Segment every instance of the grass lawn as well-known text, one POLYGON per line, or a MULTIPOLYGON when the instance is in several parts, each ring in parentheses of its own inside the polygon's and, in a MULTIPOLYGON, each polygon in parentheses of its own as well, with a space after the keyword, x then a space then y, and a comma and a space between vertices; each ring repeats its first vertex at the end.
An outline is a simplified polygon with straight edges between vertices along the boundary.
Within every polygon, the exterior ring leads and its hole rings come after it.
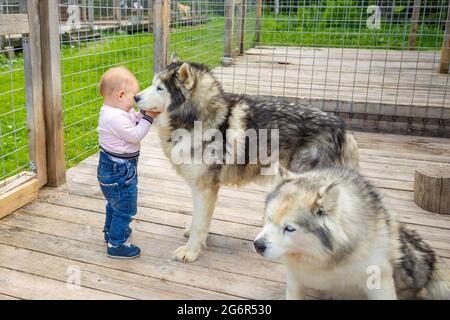
MULTIPOLYGON (((103 32, 102 40, 73 45, 61 44, 62 97, 64 117, 65 153, 66 165, 70 167, 97 151, 97 138, 96 129, 98 118, 98 112, 102 102, 97 90, 97 84, 103 72, 114 65, 125 65, 137 76, 142 89, 150 84, 152 77, 152 53, 153 35, 149 33, 131 33, 103 32)), ((363 26, 357 28, 344 26, 323 26, 302 24, 298 18, 280 15, 276 19, 272 16, 265 15, 262 22, 261 45, 278 45, 334 47, 378 48, 401 49, 407 48, 409 25, 381 25, 380 30, 370 30, 363 26)), ((28 157, 23 61, 23 53, 18 53, 13 61, 9 61, 0 54, 0 180, 27 169, 28 157)), ((224 17, 210 17, 208 24, 192 27, 180 27, 171 29, 169 41, 169 53, 176 52, 180 58, 202 62, 212 66, 218 65, 223 54, 224 17)), ((427 26, 418 28, 417 47, 423 50, 439 50, 442 42, 442 31, 438 27, 427 26)), ((255 21, 252 15, 248 15, 246 39, 246 48, 253 46, 255 21)))
MULTIPOLYGON (((365 20, 358 21, 358 25, 342 23, 337 25, 335 24, 328 25, 320 20, 316 22, 309 20, 286 15, 278 15, 276 19, 268 15, 263 17, 261 39, 262 44, 286 46, 286 45, 299 46, 343 48, 369 48, 403 50, 408 49, 408 45, 409 35, 411 27, 409 23, 401 24, 390 24, 385 21, 380 23, 380 29, 370 29, 366 27, 365 20)), ((416 39, 416 46, 417 50, 433 50, 440 49, 442 44, 444 31, 439 26, 427 24, 419 24, 416 39)))

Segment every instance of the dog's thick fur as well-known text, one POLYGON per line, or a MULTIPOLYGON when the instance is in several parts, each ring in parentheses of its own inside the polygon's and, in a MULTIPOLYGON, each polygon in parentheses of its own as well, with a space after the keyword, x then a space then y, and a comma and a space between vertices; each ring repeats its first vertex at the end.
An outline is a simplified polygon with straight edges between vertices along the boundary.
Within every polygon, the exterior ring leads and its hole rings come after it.
POLYGON ((443 268, 439 267, 436 255, 428 244, 424 242, 416 232, 408 229, 400 223, 394 213, 387 209, 379 193, 355 171, 343 168, 327 168, 310 171, 299 175, 284 172, 285 180, 268 195, 266 201, 266 223, 262 231, 255 240, 255 249, 262 255, 271 259, 279 259, 285 263, 288 269, 287 286, 287 299, 302 299, 305 295, 305 288, 312 288, 323 292, 325 297, 346 298, 391 299, 402 298, 411 299, 423 297, 425 290, 428 297, 434 299, 450 299, 450 292, 448 286, 448 276, 444 276, 443 268))
MULTIPOLYGON (((217 129, 225 136, 229 130, 234 129, 239 133, 248 129, 279 129, 279 160, 282 166, 298 173, 315 168, 342 165, 353 167, 358 167, 357 143, 352 134, 346 129, 343 120, 338 117, 323 112, 318 109, 284 103, 260 100, 224 92, 218 82, 206 66, 197 63, 179 62, 175 57, 171 64, 154 77, 152 86, 142 91, 136 98, 138 106, 143 109, 162 112, 154 121, 158 126, 163 151, 170 161, 172 150, 177 142, 172 140, 172 135, 175 129, 184 129, 193 134, 195 121, 201 121, 204 130, 217 129)), ((241 185, 261 179, 261 165, 259 161, 257 164, 174 164, 177 172, 184 177, 192 189, 193 201, 193 218, 191 226, 186 233, 189 237, 187 245, 180 248, 175 252, 174 258, 183 261, 192 261, 196 259, 206 239, 220 184, 241 185)), ((238 135, 236 139, 244 141, 246 155, 251 144, 258 144, 260 141, 249 141, 238 135)), ((202 144, 194 148, 206 148, 202 144)))

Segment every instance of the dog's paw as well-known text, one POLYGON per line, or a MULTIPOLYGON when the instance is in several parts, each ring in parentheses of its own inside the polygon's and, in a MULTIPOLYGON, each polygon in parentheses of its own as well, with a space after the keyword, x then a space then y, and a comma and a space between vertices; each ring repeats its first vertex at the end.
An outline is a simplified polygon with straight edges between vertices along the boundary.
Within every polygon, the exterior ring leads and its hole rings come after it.
POLYGON ((184 232, 184 234, 183 232, 184 237, 189 238, 190 236, 190 227, 187 227, 184 232))
POLYGON ((196 260, 200 252, 199 250, 195 251, 190 248, 187 246, 182 246, 177 249, 174 253, 172 259, 177 261, 186 262, 192 262, 196 260))

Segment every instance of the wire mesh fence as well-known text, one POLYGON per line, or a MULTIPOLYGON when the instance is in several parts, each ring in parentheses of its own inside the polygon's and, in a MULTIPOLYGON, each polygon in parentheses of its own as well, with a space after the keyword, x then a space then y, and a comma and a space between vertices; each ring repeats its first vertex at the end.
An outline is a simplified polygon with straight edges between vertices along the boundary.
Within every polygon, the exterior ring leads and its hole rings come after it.
MULTIPOLYGON (((210 66, 227 91, 263 96, 276 97, 319 107, 325 110, 351 115, 376 116, 376 122, 389 117, 389 123, 404 121, 431 127, 439 136, 441 128, 450 128, 450 89, 448 65, 449 0, 338 0, 172 0, 168 2, 169 16, 168 53, 176 53, 181 59, 203 63, 210 66)), ((66 166, 72 166, 96 151, 98 147, 96 128, 101 101, 97 87, 101 75, 112 66, 125 65, 136 75, 142 88, 150 84, 153 76, 154 14, 153 8, 156 0, 58 0, 62 101, 64 120, 64 145, 66 166)), ((23 48, 21 35, 0 36, 0 152, 0 181, 28 168, 26 112, 23 48)), ((22 0, 1 0, 0 13, 11 14, 24 12, 22 0)))
POLYGON ((64 141, 66 165, 70 167, 77 163, 98 150, 97 134, 96 130, 99 111, 102 101, 98 91, 98 83, 102 74, 111 67, 120 65, 125 66, 135 75, 142 87, 148 86, 152 78, 152 55, 153 37, 151 33, 152 21, 151 1, 122 1, 114 0, 68 1, 60 0, 59 4, 60 24, 62 88, 62 100, 64 116, 64 141))
MULTIPOLYGON (((215 70, 226 90, 241 93, 281 97, 288 100, 312 105, 330 111, 353 114, 374 115, 379 118, 388 116, 390 121, 399 121, 402 116, 406 122, 417 121, 440 127, 449 126, 450 112, 450 87, 448 71, 448 43, 443 49, 444 37, 449 28, 449 1, 439 0, 405 0, 395 1, 343 0, 339 1, 309 0, 271 0, 257 2, 261 7, 255 24, 247 23, 245 32, 252 35, 251 48, 246 48, 245 54, 234 56, 232 64, 215 70)), ((245 5, 248 11, 254 11, 255 2, 230 1, 234 6, 245 5)), ((229 15, 226 19, 236 19, 229 15)))
POLYGON ((190 1, 172 1, 170 3, 170 32, 168 44, 168 51, 171 53, 176 53, 181 59, 195 61, 214 66, 218 66, 223 55, 224 41, 224 9, 223 4, 219 1, 192 0, 190 1))
POLYGON ((26 8, 27 0, 1 0, 0 3, 0 13, 3 14, 9 14, 24 13, 26 12, 26 8))
MULTIPOLYGON (((176 53, 181 59, 204 63, 210 66, 227 91, 254 95, 275 97, 308 104, 339 113, 374 115, 379 118, 389 116, 391 121, 418 119, 427 125, 445 126, 450 115, 450 103, 448 75, 439 73, 440 54, 448 15, 448 1, 439 0, 407 1, 381 1, 347 0, 338 1, 298 0, 263 1, 253 0, 193 0, 173 1, 169 2, 169 18, 168 53, 176 53), (227 50, 227 22, 231 18, 231 45, 227 50), (228 56, 233 59, 231 64, 225 62, 228 56), (232 5, 232 10, 227 12, 227 6, 232 5)), ((150 83, 152 76, 153 35, 152 30, 153 1, 64 1, 60 0, 64 119, 66 162, 70 167, 97 150, 96 128, 100 98, 97 91, 98 80, 105 70, 116 65, 126 65, 138 78, 143 88, 150 83), (79 16, 79 27, 71 19, 75 11, 79 16)))
MULTIPOLYGON (((0 187, 4 185, 10 178, 19 174, 29 169, 28 144, 28 130, 26 120, 25 68, 23 59, 22 36, 14 34, 4 34, 0 36, 0 187)), ((0 14, 13 14, 26 12, 26 2, 22 1, 0 1, 0 14)))

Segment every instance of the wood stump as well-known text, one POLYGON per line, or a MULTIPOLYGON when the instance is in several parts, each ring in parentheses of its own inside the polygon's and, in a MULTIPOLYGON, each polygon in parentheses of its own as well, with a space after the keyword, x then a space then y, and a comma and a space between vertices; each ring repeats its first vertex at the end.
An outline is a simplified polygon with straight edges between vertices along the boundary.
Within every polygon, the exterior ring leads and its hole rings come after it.
POLYGON ((420 207, 431 212, 443 214, 450 214, 450 171, 448 167, 446 168, 425 168, 417 169, 415 173, 414 186, 414 202, 420 207))

